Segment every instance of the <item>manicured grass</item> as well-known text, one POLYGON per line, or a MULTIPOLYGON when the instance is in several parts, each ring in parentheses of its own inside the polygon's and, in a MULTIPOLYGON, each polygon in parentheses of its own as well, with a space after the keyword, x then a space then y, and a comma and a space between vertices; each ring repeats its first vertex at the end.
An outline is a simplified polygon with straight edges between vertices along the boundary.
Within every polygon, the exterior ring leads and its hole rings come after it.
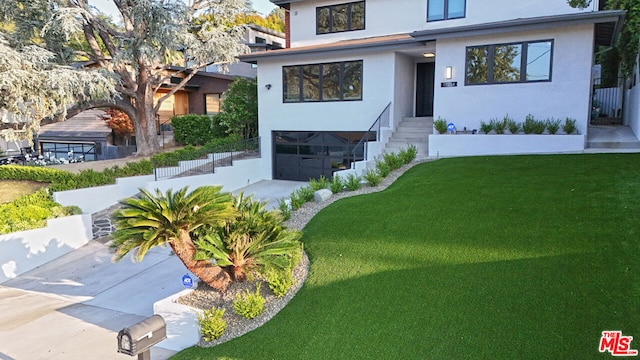
MULTIPOLYGON (((640 154, 487 157, 444 159, 414 167, 383 193, 343 199, 322 210, 306 227, 303 240, 312 264, 308 281, 287 307, 266 325, 242 337, 210 349, 192 348, 175 355, 175 359, 568 359, 611 358, 597 351, 602 330, 619 330, 640 340, 640 154)), ((632 341, 632 349, 640 348, 639 340, 632 341)))
POLYGON ((39 189, 48 186, 44 183, 35 182, 31 181, 10 181, 0 180, 0 204, 7 203, 12 201, 21 196, 31 194, 39 189))

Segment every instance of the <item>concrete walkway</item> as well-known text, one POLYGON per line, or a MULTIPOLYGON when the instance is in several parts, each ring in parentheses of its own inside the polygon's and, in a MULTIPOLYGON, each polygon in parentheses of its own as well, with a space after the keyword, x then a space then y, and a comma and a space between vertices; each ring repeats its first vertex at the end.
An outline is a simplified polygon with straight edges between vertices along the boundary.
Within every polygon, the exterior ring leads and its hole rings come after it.
MULTIPOLYGON (((132 359, 132 357, 117 353, 117 333, 123 328, 134 324, 153 314, 153 303, 185 289, 181 282, 182 276, 188 273, 182 262, 167 249, 156 248, 150 251, 141 263, 133 263, 128 257, 115 264, 110 261, 114 250, 104 243, 109 239, 103 236, 100 241, 93 241, 81 248, 0 285, 0 360, 20 359, 132 359)), ((286 181, 262 181, 237 191, 253 195, 257 199, 268 201, 271 207, 277 207, 277 200, 285 196, 306 183, 286 181)), ((161 343, 152 349, 152 360, 166 360, 176 352, 163 348, 161 343)))

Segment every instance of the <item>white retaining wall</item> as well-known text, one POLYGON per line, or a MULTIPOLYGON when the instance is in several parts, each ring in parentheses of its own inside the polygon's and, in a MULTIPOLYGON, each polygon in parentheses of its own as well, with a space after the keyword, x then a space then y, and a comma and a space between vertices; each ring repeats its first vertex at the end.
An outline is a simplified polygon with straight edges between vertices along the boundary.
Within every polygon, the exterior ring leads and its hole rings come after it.
POLYGON ((92 232, 91 215, 85 214, 53 219, 49 220, 46 228, 17 232, 0 236, 0 284, 80 247, 88 243, 92 238, 92 232))
POLYGON ((636 84, 632 89, 628 90, 626 96, 625 113, 624 115, 625 123, 628 124, 633 131, 636 137, 640 140, 640 84, 636 84))
POLYGON ((548 153, 582 152, 585 147, 586 136, 582 135, 488 135, 481 134, 475 135, 466 135, 462 134, 450 135, 429 135, 429 152, 430 156, 463 156, 486 155, 502 155, 548 153))

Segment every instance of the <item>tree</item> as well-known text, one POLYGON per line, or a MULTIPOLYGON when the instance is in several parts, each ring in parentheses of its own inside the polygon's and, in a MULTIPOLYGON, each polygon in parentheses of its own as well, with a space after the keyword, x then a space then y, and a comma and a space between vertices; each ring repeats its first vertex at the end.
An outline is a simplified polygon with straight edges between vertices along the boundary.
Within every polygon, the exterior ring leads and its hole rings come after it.
POLYGON ((223 226, 211 229, 203 228, 203 234, 194 241, 198 250, 196 254, 196 259, 213 259, 230 273, 235 281, 245 281, 249 271, 256 270, 262 274, 271 269, 285 270, 293 268, 296 264, 291 264, 295 252, 300 250, 300 232, 288 230, 282 223, 281 217, 274 211, 266 211, 266 203, 254 200, 250 197, 239 194, 235 201, 235 207, 238 213, 235 218, 227 220, 223 226))
POLYGON ((113 109, 109 109, 106 113, 105 120, 108 127, 112 129, 116 136, 124 138, 126 142, 127 146, 129 141, 130 136, 134 133, 134 128, 132 123, 127 114, 121 111, 113 109))
POLYGON ((110 102, 115 92, 115 82, 104 72, 84 70, 77 70, 52 63, 55 54, 41 47, 34 45, 30 45, 17 49, 10 46, 6 37, 0 32, 0 136, 8 141, 27 140, 31 141, 33 134, 39 130, 40 120, 58 114, 65 114, 70 105, 97 100, 110 102))
POLYGON ((217 227, 236 217, 236 213, 231 195, 227 193, 221 193, 221 186, 205 186, 188 193, 188 189, 184 188, 174 193, 170 190, 163 194, 158 190, 153 194, 141 188, 140 198, 129 198, 121 202, 124 207, 113 214, 116 230, 112 235, 117 248, 113 257, 114 261, 118 261, 131 251, 134 260, 142 261, 147 251, 154 247, 169 244, 174 252, 189 270, 214 289, 224 292, 232 280, 228 272, 209 260, 195 260, 196 248, 190 235, 203 226, 217 227))
MULTIPOLYGON (((122 18, 121 26, 117 26, 107 17, 88 4, 88 0, 32 0, 25 3, 51 7, 50 18, 33 17, 29 23, 43 35, 54 33, 64 34, 68 37, 80 33, 88 45, 87 53, 79 53, 100 67, 116 75, 119 79, 116 88, 122 98, 114 103, 100 100, 80 105, 77 110, 98 107, 110 106, 126 113, 134 124, 138 155, 149 155, 155 152, 159 147, 156 131, 155 115, 163 102, 184 86, 201 69, 210 64, 227 64, 236 61, 236 57, 248 51, 247 47, 240 42, 244 30, 242 26, 228 26, 229 19, 246 9, 247 3, 243 0, 192 0, 188 6, 182 0, 151 0, 137 1, 113 0, 122 18), (163 84, 170 83, 171 76, 182 78, 169 91, 154 102, 154 96, 163 84), (206 22, 195 23, 194 18, 195 11, 209 15, 206 22), (169 69, 177 62, 188 65, 177 74, 169 69)), ((15 1, 0 0, 0 10, 4 13, 4 21, 16 19, 21 9, 15 10, 15 1)), ((20 38, 24 39, 30 36, 23 34, 20 38)))
POLYGON ((237 135, 244 139, 252 138, 258 136, 258 111, 257 88, 257 79, 236 78, 230 85, 228 90, 224 94, 224 100, 221 106, 221 113, 217 115, 215 119, 222 127, 226 128, 229 135, 237 135))

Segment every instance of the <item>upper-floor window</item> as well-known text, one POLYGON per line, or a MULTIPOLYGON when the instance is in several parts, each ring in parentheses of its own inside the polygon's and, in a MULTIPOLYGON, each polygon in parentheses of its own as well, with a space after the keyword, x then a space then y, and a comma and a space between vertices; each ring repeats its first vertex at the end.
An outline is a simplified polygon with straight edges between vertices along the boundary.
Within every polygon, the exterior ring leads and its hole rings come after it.
POLYGON ((363 30, 365 27, 365 0, 356 2, 334 5, 320 7, 316 8, 317 34, 322 34, 349 31, 358 30, 363 30))
POLYGON ((467 85, 482 84, 544 81, 551 81, 553 40, 549 40, 466 47, 466 72, 465 80, 467 85))
POLYGON ((447 20, 448 19, 465 18, 466 0, 428 0, 427 21, 447 20))
POLYGON ((283 102, 306 102, 329 101, 362 100, 362 85, 363 61, 354 61, 288 66, 283 66, 283 102))

